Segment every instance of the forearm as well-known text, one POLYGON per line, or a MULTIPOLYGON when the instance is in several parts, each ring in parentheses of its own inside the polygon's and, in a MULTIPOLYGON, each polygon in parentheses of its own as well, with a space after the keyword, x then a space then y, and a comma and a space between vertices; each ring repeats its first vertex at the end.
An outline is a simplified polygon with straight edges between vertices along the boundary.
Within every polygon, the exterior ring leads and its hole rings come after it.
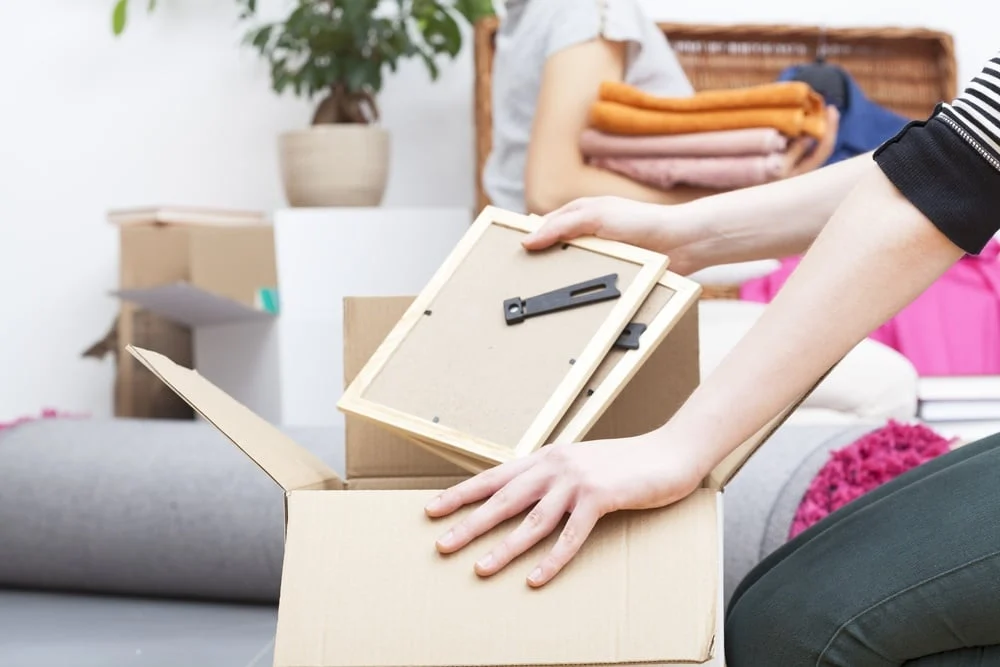
POLYGON ((736 262, 786 257, 804 252, 816 238, 837 207, 870 169, 872 159, 869 153, 797 177, 715 195, 680 206, 670 215, 689 228, 690 243, 686 246, 687 254, 697 257, 704 267, 736 262))
POLYGON ((782 291, 752 328, 661 431, 670 445, 690 446, 701 472, 706 474, 739 445, 802 395, 833 365, 868 334, 908 304, 963 255, 961 251, 898 192, 869 158, 857 171, 863 179, 839 207, 782 291))
POLYGON ((526 202, 529 213, 544 215, 576 199, 595 196, 618 196, 637 201, 660 204, 679 204, 710 195, 713 191, 688 187, 679 187, 668 190, 655 189, 613 172, 584 164, 572 164, 556 173, 535 176, 529 167, 526 177, 526 202))

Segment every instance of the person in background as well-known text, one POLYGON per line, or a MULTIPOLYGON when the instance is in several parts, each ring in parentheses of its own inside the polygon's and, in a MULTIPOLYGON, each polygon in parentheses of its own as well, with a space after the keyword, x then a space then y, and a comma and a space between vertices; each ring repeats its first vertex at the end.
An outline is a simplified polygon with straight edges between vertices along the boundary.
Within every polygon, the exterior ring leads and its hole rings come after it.
MULTIPOLYGON (((638 0, 506 0, 496 40, 492 88, 493 131, 492 149, 484 167, 483 187, 492 204, 515 212, 545 214, 581 196, 616 195, 647 202, 680 203, 712 192, 683 186, 659 191, 618 174, 586 164, 577 145, 587 122, 588 109, 597 97, 601 81, 622 81, 650 93, 667 96, 686 96, 695 92, 661 29, 643 12, 638 0)), ((810 140, 797 140, 789 147, 781 177, 788 177, 818 168, 831 156, 836 138, 836 110, 830 106, 831 132, 815 147, 810 140)))
MULTIPOLYGON (((617 198, 576 200, 552 213, 524 245, 537 249, 589 233, 664 251, 688 270, 719 263, 806 253, 800 265, 756 324, 663 427, 638 437, 551 446, 487 471, 444 491, 426 507, 430 516, 443 517, 470 503, 486 500, 437 540, 438 551, 454 553, 503 521, 531 508, 526 518, 476 564, 478 575, 491 576, 554 530, 569 516, 553 547, 528 568, 528 584, 537 587, 551 581, 581 548, 597 521, 609 512, 664 507, 687 497, 727 455, 795 401, 859 341, 909 303, 966 254, 978 254, 1000 228, 1000 52, 954 101, 940 104, 928 120, 911 123, 874 151, 795 178, 716 195, 676 206, 658 206, 617 198)), ((771 554, 747 576, 732 597, 726 614, 725 656, 728 667, 973 667, 1000 664, 1000 434, 963 446, 908 471, 827 516, 771 554)))

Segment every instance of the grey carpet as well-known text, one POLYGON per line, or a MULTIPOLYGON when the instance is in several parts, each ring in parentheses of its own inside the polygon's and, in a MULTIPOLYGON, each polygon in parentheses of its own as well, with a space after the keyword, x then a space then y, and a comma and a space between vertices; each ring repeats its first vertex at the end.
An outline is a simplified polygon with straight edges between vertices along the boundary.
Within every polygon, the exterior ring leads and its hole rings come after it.
MULTIPOLYGON (((86 420, 48 420, 25 424, 0 433, 0 586, 225 600, 276 602, 283 549, 283 491, 208 423, 159 420, 86 420)), ((343 449, 338 429, 285 429, 294 438, 341 472, 343 468, 343 449)))

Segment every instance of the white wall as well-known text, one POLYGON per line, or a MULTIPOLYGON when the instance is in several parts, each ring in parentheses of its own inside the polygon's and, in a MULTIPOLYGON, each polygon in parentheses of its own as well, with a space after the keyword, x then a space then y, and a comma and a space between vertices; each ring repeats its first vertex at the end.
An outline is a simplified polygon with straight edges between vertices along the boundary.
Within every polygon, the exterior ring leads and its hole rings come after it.
MULTIPOLYGON (((0 279, 4 291, 0 319, 0 420, 50 407, 107 416, 111 409, 112 365, 79 358, 80 351, 107 330, 116 306, 105 294, 116 282, 116 237, 103 216, 109 207, 170 203, 272 209, 283 205, 274 148, 276 133, 308 123, 310 105, 271 94, 266 70, 250 51, 240 47, 232 0, 162 0, 154 17, 138 12, 123 39, 113 40, 109 27, 110 0, 7 1, 0 3, 0 22, 6 33, 0 44, 0 279)), ((422 66, 412 62, 388 83, 381 100, 385 125, 393 131, 393 163, 386 205, 473 205, 472 60, 468 49, 457 63, 443 68, 441 79, 431 88, 422 66)), ((833 25, 919 25, 951 31, 957 39, 961 79, 968 79, 1000 43, 994 24, 977 19, 973 0, 927 4, 898 11, 869 0, 811 3, 788 0, 679 3, 645 0, 655 19, 714 22, 797 22, 833 25)))

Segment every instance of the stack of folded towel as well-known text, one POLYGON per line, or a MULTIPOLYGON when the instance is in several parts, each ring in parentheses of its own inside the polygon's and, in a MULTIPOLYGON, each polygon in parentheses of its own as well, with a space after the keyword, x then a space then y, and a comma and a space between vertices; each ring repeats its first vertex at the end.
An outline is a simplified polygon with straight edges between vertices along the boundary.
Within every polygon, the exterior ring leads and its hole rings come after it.
POLYGON ((662 97, 649 94, 621 82, 602 82, 598 99, 590 109, 589 128, 581 135, 580 148, 588 162, 660 189, 683 185, 715 189, 730 189, 759 184, 772 180, 781 173, 790 139, 807 137, 823 139, 827 126, 823 98, 805 83, 789 81, 737 89, 704 91, 687 97, 662 97))

